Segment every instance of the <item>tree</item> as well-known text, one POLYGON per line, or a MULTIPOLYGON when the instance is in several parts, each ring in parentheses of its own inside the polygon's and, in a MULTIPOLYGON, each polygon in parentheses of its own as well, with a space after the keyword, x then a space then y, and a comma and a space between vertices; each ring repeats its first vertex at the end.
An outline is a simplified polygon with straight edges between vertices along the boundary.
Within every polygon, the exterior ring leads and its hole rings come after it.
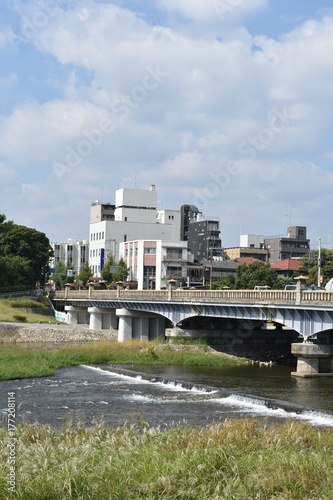
MULTIPOLYGON (((6 218, 4 214, 0 214, 0 257, 5 257, 10 258, 16 256, 26 261, 24 267, 24 279, 20 281, 23 287, 35 287, 36 283, 44 284, 45 276, 49 270, 49 261, 53 254, 49 241, 45 234, 25 226, 17 225, 10 221, 6 222, 6 218)), ((17 264, 24 261, 15 260, 17 264)), ((9 267, 12 269, 12 263, 9 267)), ((7 266, 9 265, 7 260, 7 266)))
MULTIPOLYGON (((309 277, 307 283, 310 287, 313 284, 317 284, 318 278, 318 255, 319 251, 316 249, 314 258, 315 259, 311 260, 307 257, 303 257, 301 260, 301 264, 294 276, 299 276, 300 274, 305 275, 309 277)), ((324 286, 333 276, 333 251, 329 249, 321 248, 321 275, 323 276, 323 280, 322 285, 324 286)))
POLYGON ((227 276, 229 277, 222 277, 212 282, 212 289, 215 290, 221 290, 225 287, 227 287, 231 289, 235 289, 235 276, 231 275, 227 276))
POLYGON ((109 258, 104 264, 103 270, 101 271, 101 275, 103 279, 108 283, 120 281, 126 281, 129 271, 122 257, 117 264, 113 254, 110 254, 109 258), (120 267, 118 273, 111 273, 109 268, 114 266, 120 267))
POLYGON ((76 279, 77 283, 78 281, 82 281, 84 287, 89 280, 89 279, 93 274, 93 273, 89 265, 89 263, 87 259, 80 273, 77 275, 76 279))
POLYGON ((0 288, 4 291, 8 291, 21 290, 27 288, 31 271, 30 262, 26 259, 22 257, 16 256, 7 256, 3 257, 0 257, 0 288))
POLYGON ((55 273, 52 276, 52 280, 57 288, 60 288, 64 286, 67 282, 67 269, 65 265, 62 261, 59 261, 56 265, 55 269, 55 273))
POLYGON ((237 277, 235 281, 235 289, 254 289, 255 285, 268 286, 271 288, 281 288, 281 284, 278 278, 277 271, 273 268, 271 268, 269 263, 266 263, 259 261, 251 263, 247 266, 245 263, 239 266, 236 271, 237 277))

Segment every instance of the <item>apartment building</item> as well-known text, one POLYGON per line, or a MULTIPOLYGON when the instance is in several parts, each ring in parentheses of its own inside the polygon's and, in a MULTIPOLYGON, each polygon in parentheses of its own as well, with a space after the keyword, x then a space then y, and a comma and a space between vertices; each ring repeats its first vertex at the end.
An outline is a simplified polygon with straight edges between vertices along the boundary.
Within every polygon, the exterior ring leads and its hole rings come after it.
POLYGON ((138 289, 146 289, 159 290, 164 287, 167 287, 169 280, 173 279, 180 285, 186 283, 187 277, 187 265, 191 258, 189 254, 186 242, 180 241, 144 240, 135 240, 131 241, 120 243, 120 255, 124 260, 129 270, 128 281, 137 281, 138 285, 138 289))
POLYGON ((81 271, 84 266, 89 254, 89 244, 88 240, 68 239, 67 242, 50 242, 54 255, 50 261, 50 268, 54 269, 59 261, 63 262, 66 266, 69 262, 73 267, 76 276, 81 271))
POLYGON ((309 254, 310 248, 310 241, 307 237, 307 228, 304 226, 293 226, 288 228, 287 232, 287 236, 281 236, 265 237, 265 246, 268 251, 268 258, 270 263, 273 264, 286 259, 299 259, 309 254))

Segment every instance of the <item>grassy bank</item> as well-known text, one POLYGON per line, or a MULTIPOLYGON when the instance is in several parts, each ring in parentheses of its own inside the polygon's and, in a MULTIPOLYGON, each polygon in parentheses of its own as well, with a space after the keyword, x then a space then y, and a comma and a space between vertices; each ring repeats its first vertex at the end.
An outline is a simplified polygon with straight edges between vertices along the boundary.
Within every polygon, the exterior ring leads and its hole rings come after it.
POLYGON ((32 301, 32 300, 23 298, 15 300, 11 299, 0 299, 0 322, 22 322, 14 317, 17 316, 21 316, 25 317, 25 321, 21 321, 24 323, 39 323, 37 322, 46 323, 50 322, 54 324, 57 322, 53 316, 44 316, 44 315, 27 312, 20 311, 20 307, 24 308, 39 307, 45 307, 45 301, 44 304, 32 301))
POLYGON ((115 363, 179 365, 216 366, 220 367, 248 363, 242 358, 231 358, 222 354, 212 354, 206 346, 195 345, 183 346, 171 346, 164 342, 157 342, 154 347, 151 343, 136 341, 129 341, 122 343, 105 341, 103 342, 86 344, 75 346, 69 346, 54 350, 43 348, 36 349, 24 348, 18 345, 10 346, 4 343, 0 348, 0 380, 4 380, 31 377, 38 377, 50 375, 60 368, 83 364, 115 363))
MULTIPOLYGON (((69 426, 58 433, 52 428, 26 425, 17 429, 15 452, 16 498, 37 500, 94 499, 126 500, 149 499, 181 500, 276 499, 328 500, 333 498, 333 429, 320 430, 299 422, 288 422, 282 426, 273 424, 266 428, 263 423, 250 420, 227 421, 223 423, 212 424, 205 428, 195 428, 183 426, 174 427, 168 430, 150 429, 142 422, 112 429, 98 425, 92 428, 80 428, 74 429, 69 426)), ((0 462, 1 477, 0 484, 0 498, 13 498, 14 494, 8 492, 6 477, 8 469, 8 437, 6 429, 2 428, 0 432, 2 446, 0 462)))

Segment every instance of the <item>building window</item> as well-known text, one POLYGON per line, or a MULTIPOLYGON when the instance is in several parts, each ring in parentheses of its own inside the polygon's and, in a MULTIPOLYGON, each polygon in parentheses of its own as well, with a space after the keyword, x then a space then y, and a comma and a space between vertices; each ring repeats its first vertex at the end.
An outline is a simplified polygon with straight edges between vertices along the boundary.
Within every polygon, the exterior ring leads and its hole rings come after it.
POLYGON ((145 247, 144 250, 144 254, 155 255, 156 255, 156 247, 145 247))
POLYGON ((102 239, 104 239, 104 230, 102 233, 102 239))

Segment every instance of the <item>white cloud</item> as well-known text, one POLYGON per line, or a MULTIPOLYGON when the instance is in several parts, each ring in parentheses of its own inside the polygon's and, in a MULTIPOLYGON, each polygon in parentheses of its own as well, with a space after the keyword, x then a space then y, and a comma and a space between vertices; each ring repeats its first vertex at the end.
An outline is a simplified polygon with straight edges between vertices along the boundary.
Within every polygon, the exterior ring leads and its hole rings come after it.
POLYGON ((200 22, 201 24, 208 23, 221 23, 240 22, 244 17, 257 10, 266 7, 268 4, 268 0, 159 0, 159 4, 166 10, 170 12, 175 12, 180 14, 193 21, 200 22))
MULTIPOLYGON (((144 187, 151 182, 156 183, 164 207, 177 208, 184 203, 199 203, 200 193, 208 213, 220 216, 227 244, 237 243, 240 222, 245 227, 250 227, 255 216, 259 233, 283 232, 286 225, 285 214, 293 204, 302 224, 309 225, 314 219, 309 206, 317 216, 326 206, 318 200, 318 192, 325 203, 332 189, 331 164, 329 143, 332 132, 332 73, 333 17, 326 16, 322 21, 310 21, 277 40, 262 36, 252 37, 240 23, 244 16, 266 7, 267 0, 233 0, 229 23, 225 30, 214 8, 214 2, 162 0, 158 3, 169 13, 170 26, 152 26, 139 15, 111 4, 82 0, 50 17, 30 40, 47 61, 53 61, 70 74, 58 97, 18 101, 11 113, 0 120, 0 152, 6 160, 6 168, 17 168, 23 177, 22 204, 41 206, 54 213, 70 227, 77 230, 79 217, 82 232, 86 233, 90 200, 99 198, 102 186, 108 201, 112 201, 113 191, 123 183, 132 184, 136 176, 138 187, 144 187), (74 167, 70 166, 60 183, 52 167, 55 161, 65 165, 69 149, 78 152, 82 141, 106 119, 111 120, 115 128, 74 167), (207 28, 216 22, 223 31, 223 40, 216 40, 216 31, 207 28), (179 12, 190 21, 188 30, 184 29, 186 22, 178 17, 179 12), (74 185, 76 196, 76 210, 71 201, 74 185), (52 197, 44 197, 52 186, 52 197), (239 167, 235 173, 231 161, 239 167)), ((4 82, 21 85, 14 75, 4 82)), ((23 15, 32 20, 36 11, 31 9, 23 15)))

